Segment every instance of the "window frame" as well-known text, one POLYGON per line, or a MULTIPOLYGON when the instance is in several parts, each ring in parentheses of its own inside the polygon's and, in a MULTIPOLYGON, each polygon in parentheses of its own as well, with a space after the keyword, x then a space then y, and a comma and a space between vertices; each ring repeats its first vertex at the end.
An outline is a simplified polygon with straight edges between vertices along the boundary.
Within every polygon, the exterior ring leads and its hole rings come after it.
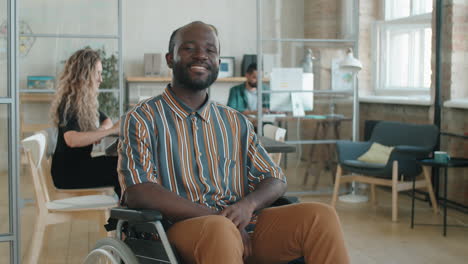
MULTIPOLYGON (((419 31, 421 38, 420 44, 424 46, 420 47, 419 62, 410 62, 409 69, 409 76, 414 76, 415 65, 424 65, 424 61, 428 60, 429 65, 431 62, 431 58, 424 58, 425 42, 424 40, 427 28, 432 33, 432 12, 415 15, 411 15, 406 17, 377 21, 372 26, 372 56, 373 72, 372 72, 375 95, 403 96, 420 95, 429 95, 430 91, 430 84, 428 87, 398 86, 391 86, 387 85, 387 79, 389 76, 388 60, 390 43, 390 36, 397 32, 407 32, 412 40, 409 40, 410 45, 410 49, 415 49, 416 42, 415 35, 419 31)), ((420 83, 424 83, 424 67, 420 67, 419 73, 420 83)), ((382 14, 385 16, 389 14, 385 8, 387 1, 382 1, 383 10, 382 14)), ((415 12, 415 5, 411 0, 411 13, 415 12)))

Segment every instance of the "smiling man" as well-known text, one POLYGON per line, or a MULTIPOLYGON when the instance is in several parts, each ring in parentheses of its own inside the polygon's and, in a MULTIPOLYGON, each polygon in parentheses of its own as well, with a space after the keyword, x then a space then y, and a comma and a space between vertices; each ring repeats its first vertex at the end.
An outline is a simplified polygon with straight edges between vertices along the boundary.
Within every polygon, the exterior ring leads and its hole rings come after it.
POLYGON ((286 178, 281 169, 275 165, 259 142, 252 125, 245 116, 233 109, 210 101, 207 91, 218 75, 220 45, 215 27, 198 21, 183 26, 172 33, 169 44, 169 51, 166 55, 167 65, 173 69, 173 77, 163 94, 140 102, 122 118, 121 141, 119 148, 119 178, 125 194, 121 202, 131 208, 155 209, 161 211, 171 225, 168 231, 169 239, 186 263, 274 263, 284 263, 303 256, 307 263, 349 263, 339 222, 335 210, 325 204, 307 203, 267 208, 286 191, 286 178))

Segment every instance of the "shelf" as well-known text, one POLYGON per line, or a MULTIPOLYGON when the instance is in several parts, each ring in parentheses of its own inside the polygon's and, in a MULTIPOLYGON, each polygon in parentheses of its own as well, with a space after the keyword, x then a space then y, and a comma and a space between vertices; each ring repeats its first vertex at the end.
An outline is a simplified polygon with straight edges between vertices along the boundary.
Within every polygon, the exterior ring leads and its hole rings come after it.
POLYGON ((269 38, 267 39, 262 39, 262 41, 267 41, 286 42, 306 42, 325 43, 352 43, 356 42, 356 40, 350 39, 306 39, 286 38, 283 39, 279 38, 269 38))
MULTIPOLYGON (((161 82, 170 82, 172 81, 172 77, 128 77, 127 76, 126 81, 130 83, 142 83, 161 82)), ((229 77, 225 78, 219 78, 215 81, 217 82, 243 82, 245 81, 245 77, 229 77)), ((266 78, 264 81, 268 81, 266 78)))
POLYGON ((307 93, 326 94, 352 94, 353 92, 353 90, 263 90, 262 93, 274 94, 275 93, 307 93))
POLYGON ((21 88, 20 93, 40 94, 54 93, 57 91, 54 89, 22 89, 21 88))
MULTIPOLYGON (((57 91, 54 89, 21 89, 20 92, 22 94, 36 94, 34 95, 41 94, 53 94, 57 91)), ((102 93, 107 93, 111 92, 116 93, 114 92, 119 92, 119 89, 115 88, 113 89, 99 89, 99 92, 102 93)))
POLYGON ((23 102, 51 102, 53 99, 55 94, 51 93, 24 93, 20 94, 20 101, 23 102))
POLYGON ((97 39, 119 39, 120 37, 116 35, 95 35, 75 34, 21 34, 18 36, 23 37, 33 37, 52 38, 78 38, 97 39))

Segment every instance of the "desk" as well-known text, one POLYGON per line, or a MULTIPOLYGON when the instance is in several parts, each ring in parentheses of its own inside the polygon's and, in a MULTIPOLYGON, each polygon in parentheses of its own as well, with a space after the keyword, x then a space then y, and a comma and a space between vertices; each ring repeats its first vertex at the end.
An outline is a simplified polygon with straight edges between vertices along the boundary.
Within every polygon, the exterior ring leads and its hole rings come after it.
MULTIPOLYGON (((276 141, 272 139, 265 137, 259 137, 260 142, 267 152, 272 153, 286 153, 295 152, 296 150, 296 146, 292 145, 282 142, 276 141)), ((118 137, 117 139, 107 146, 105 150, 106 155, 111 156, 116 156, 119 154, 117 153, 118 137)))
POLYGON ((296 146, 282 142, 276 141, 272 139, 262 136, 259 139, 262 145, 268 153, 288 153, 295 152, 296 150, 296 146))
MULTIPOLYGON (((442 200, 444 209, 443 224, 443 235, 446 236, 447 222, 447 189, 448 181, 447 172, 448 168, 463 167, 468 167, 468 159, 462 158, 452 158, 446 163, 439 163, 432 159, 427 159, 416 161, 423 166, 424 173, 428 176, 431 167, 439 169, 444 168, 444 196, 442 200)), ((413 228, 415 224, 414 223, 414 211, 415 189, 415 177, 413 177, 412 199, 411 222, 411 228, 413 228)), ((464 227, 468 227, 468 226, 461 226, 464 227)))

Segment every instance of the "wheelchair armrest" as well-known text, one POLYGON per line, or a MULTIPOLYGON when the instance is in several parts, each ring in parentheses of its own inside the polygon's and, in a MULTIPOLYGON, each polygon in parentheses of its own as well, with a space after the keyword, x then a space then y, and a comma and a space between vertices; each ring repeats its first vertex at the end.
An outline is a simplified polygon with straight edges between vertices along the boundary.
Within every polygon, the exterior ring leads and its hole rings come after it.
POLYGON ((299 199, 297 197, 293 196, 282 196, 279 198, 271 205, 272 207, 286 205, 290 204, 299 203, 299 199))
POLYGON ((154 210, 149 210, 143 209, 145 210, 122 208, 118 207, 120 208, 112 208, 110 213, 110 217, 115 219, 129 221, 127 222, 137 223, 148 222, 161 221, 163 218, 162 214, 158 211, 154 210))

